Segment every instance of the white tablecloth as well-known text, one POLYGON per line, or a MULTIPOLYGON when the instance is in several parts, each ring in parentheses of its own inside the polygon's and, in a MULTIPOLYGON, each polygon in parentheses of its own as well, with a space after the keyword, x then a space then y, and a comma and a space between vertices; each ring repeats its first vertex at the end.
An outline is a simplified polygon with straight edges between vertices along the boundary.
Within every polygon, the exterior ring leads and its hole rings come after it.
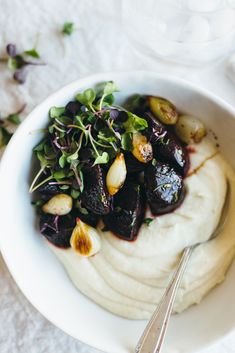
MULTIPOLYGON (((235 87, 225 75, 225 61, 198 69, 187 68, 148 58, 133 51, 123 33, 121 26, 121 1, 115 0, 25 0, 0 0, 0 50, 2 54, 7 43, 16 43, 20 50, 33 48, 37 36, 39 38, 38 49, 47 66, 31 67, 28 74, 27 81, 24 85, 17 85, 11 80, 11 75, 4 65, 0 65, 0 111, 3 116, 14 111, 24 103, 27 103, 25 114, 55 90, 74 80, 92 73, 106 71, 123 71, 140 69, 150 70, 182 77, 210 89, 235 106, 235 87), (64 37, 59 33, 62 26, 65 21, 75 22, 76 30, 71 37, 64 37)), ((92 352, 91 348, 69 337, 51 324, 45 319, 31 306, 20 292, 11 277, 0 256, 0 353, 63 353, 92 352)), ((206 353, 230 353, 235 352, 235 333, 222 342, 207 350, 206 353)), ((10 224, 9 233, 5 235, 10 237, 10 224)))

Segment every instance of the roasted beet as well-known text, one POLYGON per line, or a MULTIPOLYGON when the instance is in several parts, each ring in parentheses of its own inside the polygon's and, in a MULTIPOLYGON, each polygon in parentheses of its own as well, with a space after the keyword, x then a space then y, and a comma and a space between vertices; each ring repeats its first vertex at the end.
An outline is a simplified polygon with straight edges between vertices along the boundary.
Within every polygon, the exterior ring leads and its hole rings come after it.
POLYGON ((55 245, 55 246, 63 248, 66 248, 70 247, 70 239, 73 229, 75 226, 76 222, 76 218, 72 215, 60 216, 60 217, 47 214, 42 214, 40 217, 40 228, 41 234, 42 234, 46 237, 48 241, 55 245))
POLYGON ((114 211, 102 218, 106 227, 117 235, 122 239, 131 241, 135 239, 144 217, 145 209, 145 199, 144 192, 142 186, 136 183, 128 181, 119 192, 115 195, 114 200, 114 211))
POLYGON ((189 160, 187 151, 177 138, 168 130, 166 128, 163 124, 156 120, 151 113, 146 113, 144 116, 148 123, 148 129, 146 130, 146 134, 152 144, 154 152, 154 156, 155 158, 168 163, 178 171, 181 175, 186 176, 189 166, 189 160))
POLYGON ((183 176, 187 174, 189 166, 189 159, 188 154, 186 150, 182 145, 175 137, 174 135, 169 132, 166 133, 164 137, 160 138, 153 146, 154 153, 154 157, 157 159, 168 163, 173 167, 183 176))
POLYGON ((84 171, 84 189, 81 195, 81 201, 85 208, 86 208, 95 214, 104 215, 108 214, 111 210, 111 197, 108 192, 106 186, 105 174, 104 171, 100 165, 96 165, 91 168, 84 171))
POLYGON ((125 155, 125 160, 127 171, 127 173, 136 173, 140 172, 144 170, 146 166, 146 164, 139 161, 134 157, 132 153, 128 152, 126 152, 125 155))
POLYGON ((145 171, 145 182, 147 198, 152 212, 153 214, 158 215, 166 213, 171 212, 181 204, 184 198, 185 194, 185 190, 182 177, 171 167, 168 164, 157 161, 155 166, 150 163, 147 167, 145 171))
POLYGON ((93 213, 86 210, 86 212, 82 212, 78 209, 76 213, 76 217, 80 218, 83 222, 95 228, 97 225, 100 217, 99 216, 99 215, 93 213))
MULTIPOLYGON (((38 193, 39 191, 42 200, 47 201, 51 198, 57 194, 61 193, 62 192, 58 184, 52 184, 57 182, 55 181, 57 180, 50 180, 50 181, 42 185, 38 188, 38 193)), ((64 191, 63 192, 64 194, 64 191)))
POLYGON ((144 118, 147 122, 148 123, 148 127, 145 132, 149 140, 152 144, 155 144, 159 139, 164 137, 167 133, 167 129, 165 128, 163 124, 156 120, 151 113, 146 113, 144 116, 144 118))

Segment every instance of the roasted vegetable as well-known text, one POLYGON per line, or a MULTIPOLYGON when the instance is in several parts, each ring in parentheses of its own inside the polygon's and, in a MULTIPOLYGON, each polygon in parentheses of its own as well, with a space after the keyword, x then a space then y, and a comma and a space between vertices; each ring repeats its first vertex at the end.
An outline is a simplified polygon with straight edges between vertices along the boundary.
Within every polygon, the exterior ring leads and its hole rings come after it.
POLYGON ((158 215, 171 212, 175 209, 181 204, 183 200, 185 195, 185 191, 182 178, 179 174, 176 173, 174 169, 169 166, 168 164, 156 161, 156 165, 150 163, 145 171, 145 184, 147 197, 151 210, 154 215, 158 215))
MULTIPOLYGON (((79 232, 89 226, 96 227, 102 217, 107 226, 120 237, 127 240, 132 240, 136 237, 143 220, 143 216, 147 201, 155 214, 160 214, 174 210, 184 197, 183 177, 187 175, 189 164, 189 155, 184 143, 198 142, 205 134, 204 126, 195 118, 188 116, 182 116, 178 119, 178 113, 174 105, 164 98, 137 94, 130 97, 123 106, 116 105, 114 94, 118 89, 114 82, 110 81, 98 84, 95 88, 88 88, 78 94, 64 106, 54 106, 49 111, 49 123, 46 129, 46 134, 33 150, 39 165, 31 184, 29 192, 39 191, 34 203, 42 220, 42 232, 55 243, 60 244, 59 236, 62 244, 68 245, 68 221, 71 217, 80 219, 80 225, 75 227, 79 232), (46 216, 48 223, 44 221, 46 216)), ((77 235, 73 239, 76 243, 77 235)))
POLYGON ((183 176, 187 174, 189 167, 189 161, 188 154, 184 147, 182 145, 174 136, 174 135, 169 132, 166 133, 164 137, 160 138, 153 146, 154 153, 154 157, 159 160, 163 162, 167 162, 168 163, 173 167, 183 176))
POLYGON ((163 124, 162 124, 149 112, 144 115, 144 117, 146 120, 148 124, 148 127, 145 132, 149 140, 152 144, 155 144, 159 139, 164 137, 167 133, 167 129, 165 128, 163 124))
POLYGON ((47 201, 55 195, 61 193, 61 188, 60 190, 59 185, 56 184, 56 180, 51 180, 51 181, 46 183, 42 185, 38 188, 38 192, 40 193, 40 196, 42 200, 47 201))
POLYGON ((81 201, 85 208, 89 209, 93 213, 99 215, 103 215, 108 214, 111 210, 111 197, 107 190, 105 177, 105 173, 100 165, 96 165, 88 170, 84 171, 84 189, 81 195, 81 201))
POLYGON ((132 153, 128 152, 126 152, 125 155, 125 159, 126 163, 127 173, 136 173, 140 172, 144 170, 146 166, 146 164, 139 161, 134 157, 132 153))
POLYGON ((133 134, 132 143, 133 147, 132 152, 133 156, 139 161, 142 163, 146 163, 153 159, 153 152, 151 143, 147 141, 147 137, 140 133, 135 133, 133 134))
POLYGON ((99 221, 100 216, 89 211, 85 208, 81 206, 80 208, 77 208, 75 213, 77 218, 81 219, 84 222, 89 225, 93 227, 96 227, 99 221))
POLYGON ((159 97, 151 96, 147 97, 150 109, 150 110, 154 115, 157 118, 164 124, 169 125, 175 125, 178 119, 178 114, 175 106, 169 101, 163 98, 159 97))
POLYGON ((47 239, 47 240, 53 244, 58 247, 66 248, 70 247, 70 238, 74 227, 76 223, 75 217, 71 215, 64 216, 58 217, 60 216, 55 216, 48 214, 42 214, 40 217, 40 231, 47 239))
POLYGON ((106 184, 109 194, 112 195, 116 194, 121 188, 123 185, 125 181, 127 172, 126 167, 125 159, 123 154, 121 153, 116 156, 116 157, 109 169, 106 178, 106 184))
POLYGON ((77 223, 73 230, 70 242, 71 247, 81 256, 85 257, 89 257, 94 255, 100 250, 101 246, 101 241, 98 233, 96 229, 90 226, 83 222, 79 219, 77 219, 76 222, 77 223))
POLYGON ((67 214, 71 212, 73 204, 72 198, 70 195, 64 194, 61 193, 54 196, 45 203, 42 207, 43 212, 54 215, 62 216, 67 214))
POLYGON ((171 132, 166 129, 166 127, 155 119, 150 113, 146 113, 144 116, 148 123, 148 128, 145 132, 150 140, 153 147, 153 154, 154 158, 164 161, 168 163, 178 171, 181 175, 186 176, 189 166, 189 161, 187 152, 183 146, 171 132))
POLYGON ((145 200, 144 192, 142 186, 138 184, 128 180, 123 187, 114 197, 114 210, 109 214, 103 218, 104 223, 107 228, 112 231, 118 236, 123 239, 128 240, 134 240, 138 233, 140 227, 144 218, 145 208, 146 207, 145 200))
POLYGON ((184 115, 180 116, 178 121, 175 127, 175 131, 180 140, 188 144, 193 143, 199 143, 206 134, 206 130, 204 125, 201 121, 201 120, 195 117, 188 115, 184 115))

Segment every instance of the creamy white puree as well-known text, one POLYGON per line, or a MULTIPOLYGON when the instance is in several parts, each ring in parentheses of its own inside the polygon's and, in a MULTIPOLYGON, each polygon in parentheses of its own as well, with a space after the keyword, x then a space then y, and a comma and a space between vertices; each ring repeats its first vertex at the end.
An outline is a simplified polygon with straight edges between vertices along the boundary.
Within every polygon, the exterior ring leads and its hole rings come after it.
POLYGON ((194 251, 179 289, 174 308, 174 312, 180 312, 193 304, 197 303, 217 284, 223 280, 235 253, 235 220, 233 216, 235 201, 235 174, 231 168, 217 151, 213 143, 206 138, 199 144, 194 146, 195 153, 190 154, 191 165, 190 170, 192 171, 198 168, 197 172, 189 176, 185 180, 187 195, 182 205, 172 213, 158 217, 149 225, 142 225, 137 240, 133 242, 122 241, 110 232, 103 232, 99 230, 102 242, 101 251, 93 257, 83 258, 71 249, 63 250, 50 246, 63 264, 76 287, 83 293, 100 305, 113 313, 132 319, 144 319, 150 317, 161 297, 179 260, 181 252, 185 247, 208 239, 218 224, 226 193, 226 178, 229 178, 231 192, 228 219, 222 232, 216 239, 198 246, 194 251))

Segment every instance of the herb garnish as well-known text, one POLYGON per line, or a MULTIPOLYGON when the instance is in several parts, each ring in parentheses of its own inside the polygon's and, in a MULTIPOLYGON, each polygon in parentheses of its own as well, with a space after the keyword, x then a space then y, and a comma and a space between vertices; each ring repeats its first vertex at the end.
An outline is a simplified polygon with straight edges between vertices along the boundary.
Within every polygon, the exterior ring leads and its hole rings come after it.
POLYGON ((29 57, 33 58, 36 60, 40 58, 39 54, 35 48, 29 49, 31 50, 26 50, 20 53, 17 50, 17 48, 15 44, 14 44, 9 43, 6 47, 6 57, 2 57, 0 58, 0 62, 6 63, 9 70, 13 71, 13 79, 19 83, 21 84, 25 82, 26 76, 26 67, 31 66, 44 65, 46 64, 41 62, 35 61, 30 61, 26 58, 29 57))
POLYGON ((76 95, 76 101, 71 102, 65 107, 52 107, 49 112, 49 123, 46 136, 34 149, 34 153, 39 161, 41 167, 33 181, 30 190, 32 192, 45 183, 54 183, 59 184, 62 189, 65 187, 74 199, 78 198, 83 189, 83 171, 84 163, 89 163, 91 167, 97 164, 106 164, 113 160, 121 150, 132 151, 132 134, 143 130, 148 126, 146 120, 139 117, 118 106, 114 106, 114 98, 113 93, 118 91, 117 86, 111 81, 97 85, 96 89, 90 88, 83 91, 76 95), (84 157, 81 153, 89 151, 89 157, 84 157))
POLYGON ((65 35, 70 36, 74 31, 74 23, 72 22, 65 22, 62 29, 62 33, 65 35))
POLYGON ((155 218, 145 218, 143 222, 144 223, 148 226, 149 226, 154 219, 155 218))
POLYGON ((17 112, 10 114, 6 117, 2 119, 0 119, 0 148, 1 148, 7 145, 11 138, 13 134, 13 133, 8 130, 8 129, 11 124, 15 125, 15 126, 20 124, 21 120, 20 119, 20 115, 23 111, 24 110, 26 105, 24 104, 17 112))

